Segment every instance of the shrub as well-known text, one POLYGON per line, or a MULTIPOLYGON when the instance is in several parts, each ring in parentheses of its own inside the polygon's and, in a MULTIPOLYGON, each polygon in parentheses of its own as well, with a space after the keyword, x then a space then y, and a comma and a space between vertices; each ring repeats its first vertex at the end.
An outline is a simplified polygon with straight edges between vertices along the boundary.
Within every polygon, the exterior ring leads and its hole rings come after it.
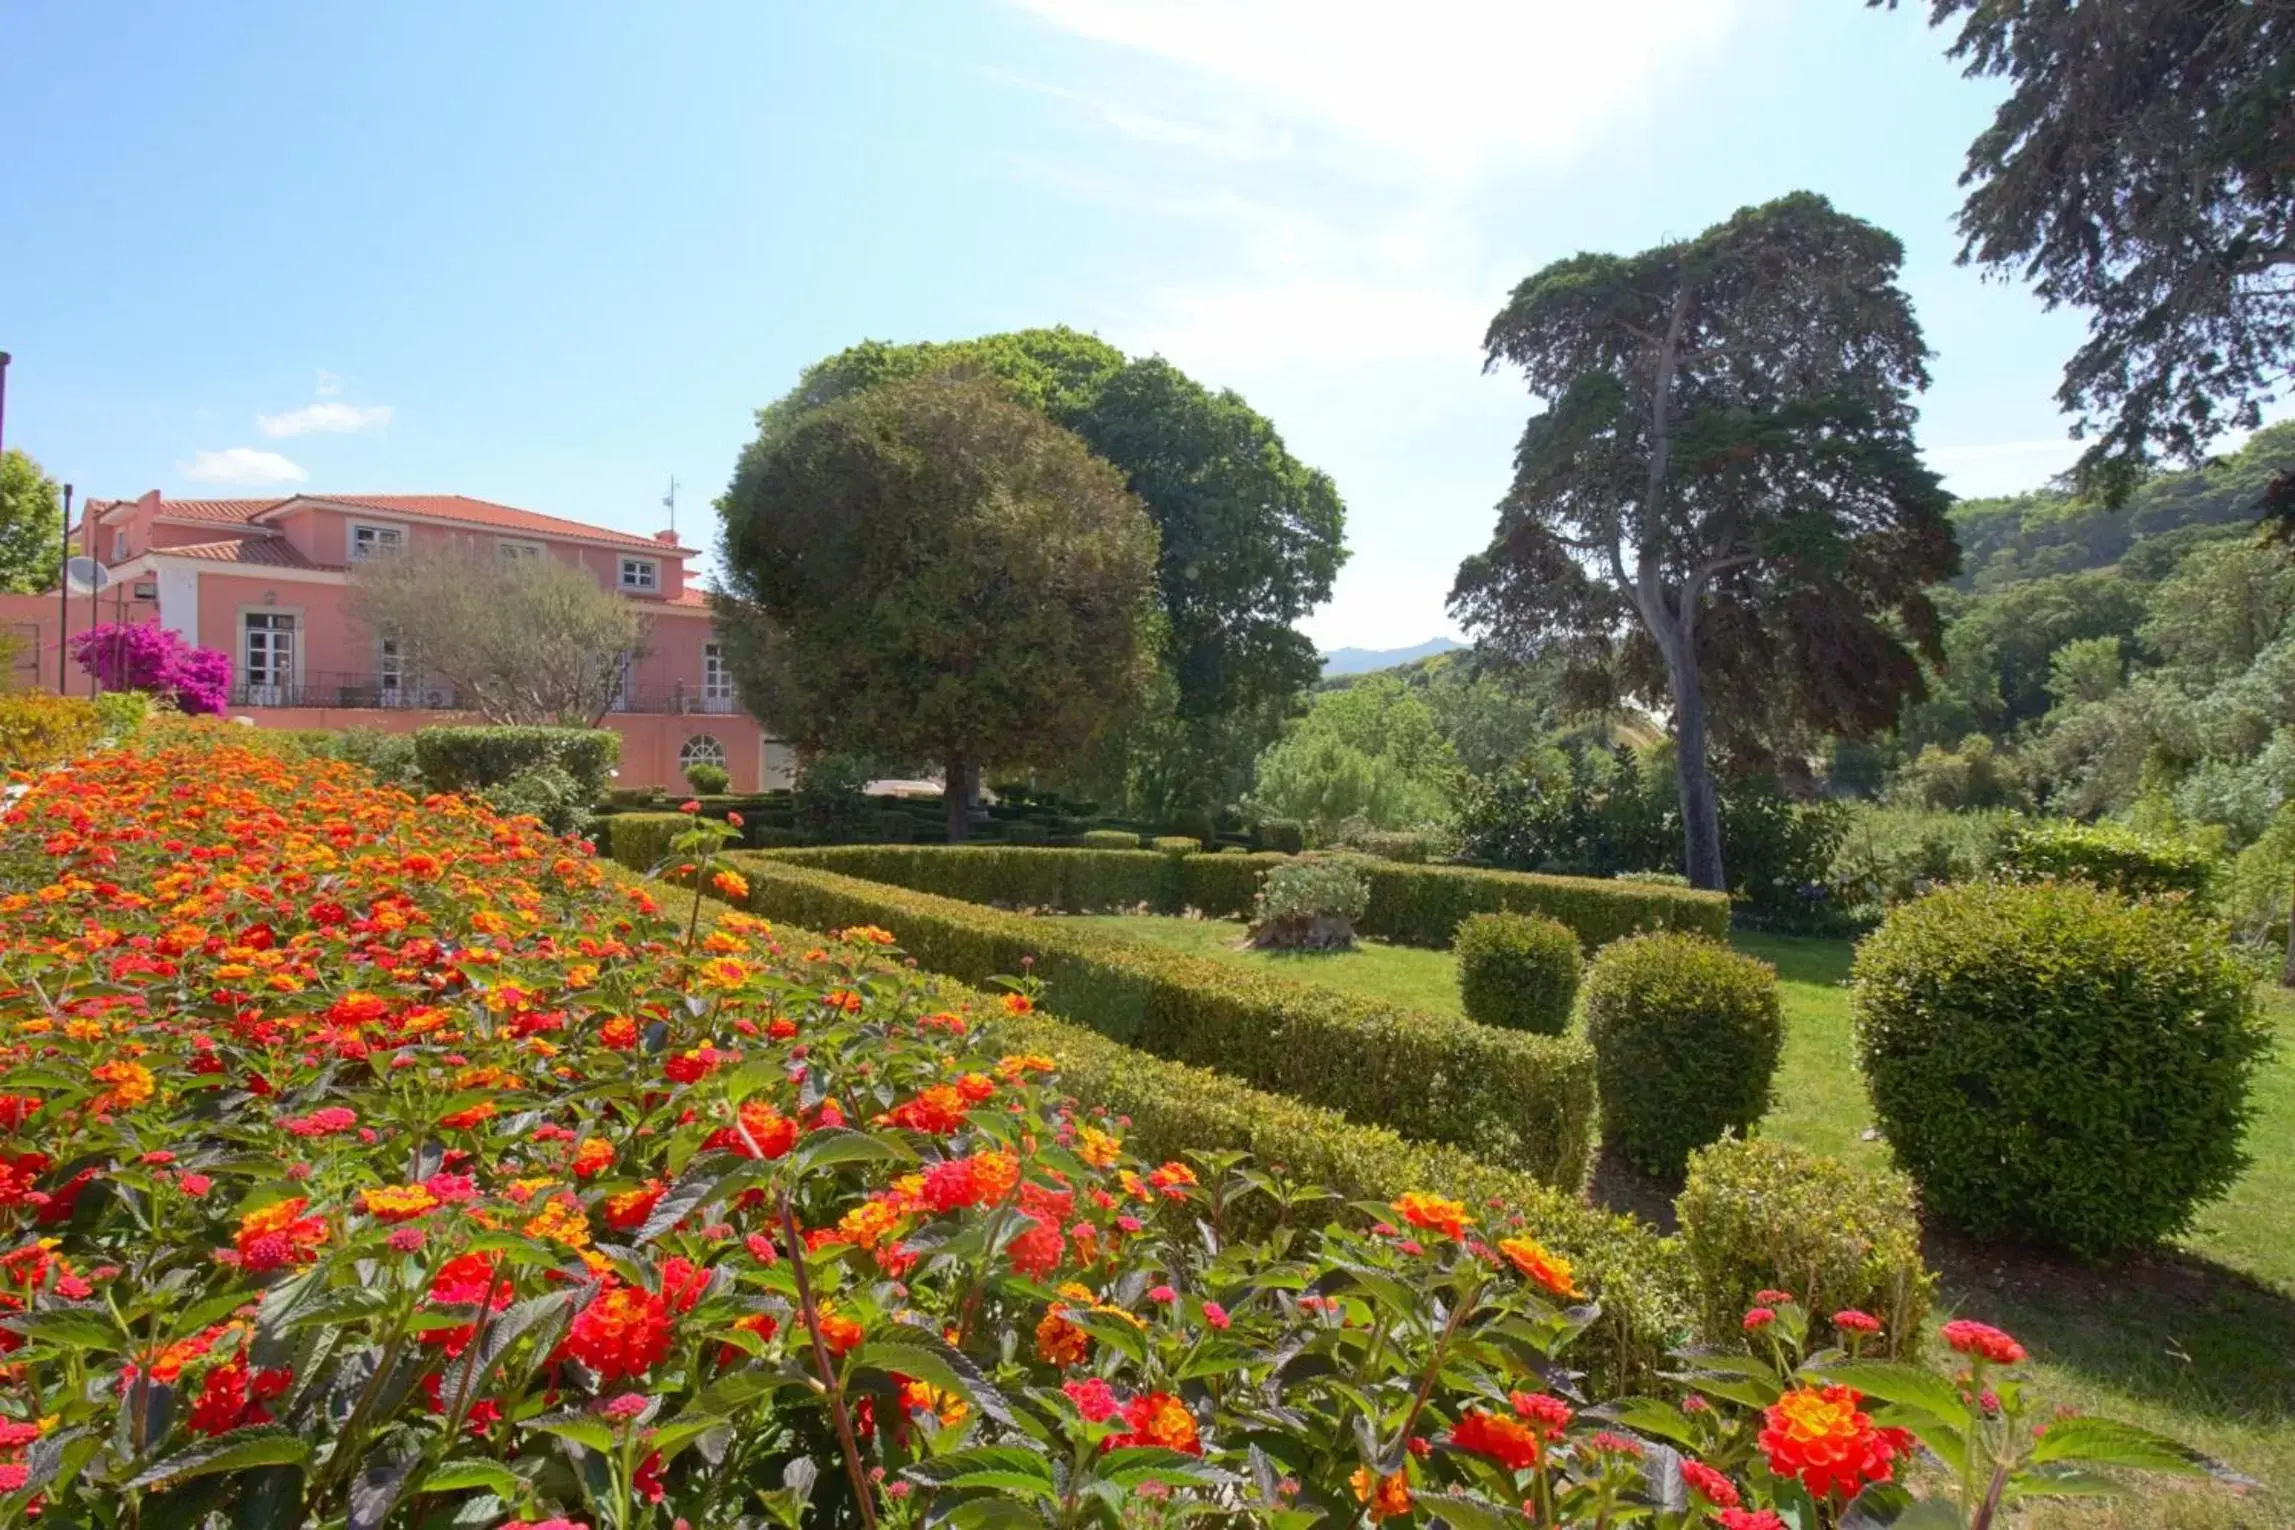
POLYGON ((1613 880, 1650 885, 1685 887, 1689 886, 1688 878, 1680 873, 1651 870, 1629 870, 1613 873, 1613 880))
POLYGON ((2255 1071, 2269 1044, 2247 976, 2212 923, 2176 905, 2136 903, 2078 882, 1982 883, 1943 889, 1895 909, 1856 953, 1851 996, 1857 1047, 1880 1127, 1932 1213, 1982 1237, 2014 1237, 2094 1257, 2153 1244, 2187 1226, 2194 1207, 2226 1191, 2247 1161, 2240 1149, 2255 1071))
POLYGON ((1999 840, 2018 821, 2009 812, 1954 812, 1861 805, 1852 810, 1831 871, 1836 903, 1855 919, 1875 923, 1888 908, 1944 883, 1968 881, 1989 873, 1996 861, 1999 840))
POLYGON ((1353 946, 1354 924, 1368 906, 1368 885, 1345 859, 1309 856, 1268 869, 1256 897, 1251 921, 1250 944, 1265 949, 1301 949, 1324 950, 1353 946))
POLYGON ((2148 836, 2111 824, 2088 825, 2059 819, 2020 823, 2004 834, 1998 854, 1998 867, 2006 874, 2028 879, 2051 878, 2074 879, 2134 897, 2181 894, 2204 900, 2210 891, 2216 868, 2215 858, 2202 848, 2182 841, 2148 836))
POLYGON ((1793 1293, 1819 1333, 1831 1333, 1830 1315, 1844 1309, 1861 1310, 1884 1321, 1883 1341, 1892 1355, 1916 1346, 1935 1280, 1922 1264, 1919 1227, 1911 1181, 1892 1170, 1863 1173, 1792 1145, 1765 1139, 1726 1139, 1691 1154, 1685 1187, 1676 1202, 1680 1230, 1697 1283, 1701 1329, 1716 1343, 1731 1339, 1759 1290, 1780 1289, 1793 1293))
POLYGON ((1298 820, 1285 818, 1268 818, 1254 824, 1251 831, 1251 848, 1256 852, 1298 855, 1305 847, 1304 827, 1298 820))
POLYGON ((1046 845, 1049 838, 1049 832, 1044 824, 1033 820, 1018 819, 1005 822, 1003 828, 1005 840, 1012 845, 1039 847, 1046 845))
POLYGON ((716 795, 725 793, 730 785, 730 773, 723 764, 698 760, 684 767, 684 777, 691 790, 698 795, 716 795))
POLYGON ((88 700, 36 692, 0 693, 0 767, 15 770, 33 769, 60 763, 93 748, 104 734, 104 718, 96 705, 88 700))
POLYGON ((875 816, 875 838, 880 842, 888 844, 912 843, 918 836, 918 826, 915 816, 904 810, 878 810, 875 816))
POLYGON ((1405 863, 1426 863, 1432 855, 1432 841, 1430 836, 1422 832, 1373 830, 1352 837, 1349 845, 1365 854, 1383 860, 1405 863))
MULTIPOLYGON (((814 869, 781 856, 738 851, 732 858, 749 880, 754 912, 814 928, 874 925, 891 930, 921 966, 974 984, 1019 971, 1031 956, 1050 1005, 1115 1039, 1172 1059, 1214 1068, 1259 1087, 1341 1111, 1359 1123, 1388 1125, 1409 1138, 1458 1145, 1575 1192, 1588 1174, 1596 1102, 1592 1053, 1576 1039, 1509 1032, 1238 968, 1229 963, 814 869)), ((1082 857, 1090 852, 1045 851, 1048 856, 1082 857)))
POLYGON ((1577 938, 1566 926, 1541 916, 1503 913, 1472 914, 1460 924, 1454 941, 1462 1006, 1470 1018, 1484 1024, 1551 1035, 1560 1035, 1567 1028, 1580 979, 1581 957, 1577 938))
POLYGON ((453 792, 479 791, 550 766, 561 771, 583 791, 585 803, 599 801, 620 754, 621 736, 609 730, 544 727, 439 725, 420 729, 414 735, 414 761, 423 781, 432 791, 453 792))
POLYGON ((669 857, 671 841, 691 825, 686 814, 673 813, 620 813, 601 820, 602 848, 623 865, 639 871, 652 871, 669 857))
POLYGON ((606 802, 617 809, 639 809, 659 804, 664 800, 662 790, 658 787, 611 787, 606 793, 606 802))
POLYGON ((804 761, 797 773, 793 794, 793 822, 796 829, 817 842, 847 843, 862 839, 872 807, 863 790, 875 774, 872 762, 848 755, 826 754, 804 761))
POLYGON ((1080 847, 1087 849, 1116 850, 1138 850, 1141 846, 1141 836, 1133 831, 1112 829, 1092 829, 1084 832, 1080 837, 1080 847))
POLYGON ((571 834, 583 831, 589 823, 589 810, 596 799, 584 785, 565 770, 552 764, 525 772, 477 793, 494 811, 508 818, 528 814, 540 820, 554 834, 571 834))
POLYGON ((1150 847, 1153 851, 1172 856, 1193 854, 1202 850, 1206 841, 1196 837, 1177 835, 1160 835, 1150 839, 1150 847))
POLYGON ((122 742, 135 736, 149 719, 153 708, 153 696, 142 691, 105 691, 92 699, 100 722, 101 736, 107 741, 122 742))
POLYGON ((353 728, 331 736, 315 752, 363 766, 387 784, 415 787, 421 780, 413 735, 373 729, 353 728))
POLYGON ((1783 1033, 1774 968, 1709 939, 1660 933, 1619 940, 1597 954, 1583 984, 1586 1033, 1598 1059, 1604 1142, 1634 1167, 1668 1180, 1679 1179, 1691 1151, 1755 1124, 1767 1109, 1783 1033))
POLYGON ((1199 847, 1215 840, 1217 831, 1214 815, 1204 809, 1186 809, 1173 814, 1162 828, 1164 837, 1192 840, 1199 847))
POLYGON ((1987 735, 1973 734, 1953 752, 1931 743, 1899 770, 1886 789, 1886 799, 1895 805, 1936 810, 1960 811, 2027 807, 2031 796, 2021 763, 2011 754, 2001 751, 1987 735))
POLYGON ((232 666, 229 654, 192 645, 178 633, 154 622, 105 624, 87 629, 71 638, 72 656, 83 672, 95 677, 107 691, 139 691, 157 694, 188 715, 219 714, 229 705, 232 666))

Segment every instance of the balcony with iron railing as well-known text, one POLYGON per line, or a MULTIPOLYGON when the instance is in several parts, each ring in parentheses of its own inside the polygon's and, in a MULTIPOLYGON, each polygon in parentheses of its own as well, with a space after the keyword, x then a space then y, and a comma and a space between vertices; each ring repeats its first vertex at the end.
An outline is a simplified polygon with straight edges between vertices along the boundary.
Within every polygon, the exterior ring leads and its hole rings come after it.
MULTIPOLYGON (((348 673, 308 672, 291 681, 269 682, 251 681, 244 672, 234 678, 229 703, 234 708, 290 708, 372 710, 454 710, 458 703, 455 687, 442 681, 348 673)), ((732 715, 740 710, 736 698, 728 691, 675 682, 662 686, 626 685, 607 708, 612 713, 664 715, 732 715)))

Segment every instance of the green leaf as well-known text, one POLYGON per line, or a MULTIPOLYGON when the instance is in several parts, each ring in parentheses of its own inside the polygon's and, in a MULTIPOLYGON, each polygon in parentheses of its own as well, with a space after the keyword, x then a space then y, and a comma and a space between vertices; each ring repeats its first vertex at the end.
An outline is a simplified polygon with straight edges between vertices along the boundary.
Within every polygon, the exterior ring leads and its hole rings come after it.
POLYGON ((1702 1443, 1694 1423, 1674 1405, 1653 1398, 1629 1397, 1587 1411, 1590 1416, 1606 1419, 1643 1434, 1655 1436, 1692 1449, 1698 1449, 1702 1443))
POLYGON ((675 1227, 697 1208, 711 1199, 730 1172, 742 1166, 742 1160, 731 1154, 713 1153, 689 1163, 673 1185, 661 1198, 635 1236, 635 1242, 642 1246, 675 1227))
POLYGON ((260 1425, 241 1429, 195 1443, 165 1458, 123 1485, 131 1490, 218 1473, 268 1466, 303 1465, 312 1451, 308 1441, 276 1425, 260 1425))
POLYGON ((611 1452, 615 1443, 613 1434, 606 1424, 596 1419, 583 1416, 562 1414, 536 1419, 528 1424, 528 1428, 552 1435, 602 1454, 611 1452))
POLYGON ((718 1415, 686 1413, 654 1430, 649 1437, 648 1443, 662 1458, 665 1463, 713 1429, 725 1426, 729 1421, 718 1415))
POLYGON ((2050 1423, 2027 1457, 2035 1465, 2057 1462, 2119 1467, 2187 1474, 2205 1474, 2215 1469, 2217 1464, 2204 1455, 2165 1436, 2134 1426, 2106 1419, 2079 1416, 2050 1423))
POLYGON ((1042 1527, 1047 1523, 1043 1517, 1018 1501, 1010 1498, 986 1497, 967 1500, 954 1506, 940 1523, 962 1530, 1015 1530, 1020 1527, 1042 1527))
POLYGON ((1009 1426, 1014 1422, 1008 1402, 975 1363, 927 1331, 906 1326, 898 1330, 898 1337, 886 1335, 865 1343, 854 1356, 856 1365, 919 1380, 965 1399, 985 1415, 1009 1426))
POLYGON ((800 1176, 817 1169, 852 1163, 879 1162, 915 1162, 916 1154, 904 1145, 884 1137, 844 1128, 827 1128, 808 1135, 792 1159, 793 1169, 800 1176))
POLYGON ((474 1489, 485 1489, 506 1500, 513 1500, 523 1489, 524 1481, 507 1467, 495 1461, 473 1459, 445 1463, 427 1476, 420 1485, 423 1493, 435 1493, 474 1489))
POLYGON ((1197 1456, 1161 1447, 1126 1447, 1105 1452, 1097 1461, 1093 1474, 1099 1481, 1129 1489, 1148 1482, 1232 1485, 1240 1483, 1240 1476, 1209 1464, 1197 1456))
POLYGON ((1053 1486, 1050 1460, 1037 1452, 1018 1446, 982 1446, 965 1449, 918 1462, 905 1469, 903 1475, 914 1481, 931 1486, 952 1486, 958 1478, 981 1472, 1027 1477, 1048 1490, 1053 1486))
POLYGON ((1849 1386, 1872 1397, 1909 1406, 1948 1424, 1967 1418, 1969 1406, 1949 1380, 1921 1366, 1883 1360, 1853 1361, 1845 1360, 1812 1368, 1825 1380, 1849 1386))
POLYGON ((1465 1493, 1419 1494, 1415 1501, 1419 1509, 1433 1516, 1433 1522, 1450 1526, 1455 1530, 1521 1530, 1531 1522, 1517 1511, 1465 1493))
POLYGON ((122 1337, 98 1308, 54 1308, 44 1310, 15 1313, 0 1319, 0 1325, 48 1344, 78 1349, 107 1350, 119 1348, 122 1337))

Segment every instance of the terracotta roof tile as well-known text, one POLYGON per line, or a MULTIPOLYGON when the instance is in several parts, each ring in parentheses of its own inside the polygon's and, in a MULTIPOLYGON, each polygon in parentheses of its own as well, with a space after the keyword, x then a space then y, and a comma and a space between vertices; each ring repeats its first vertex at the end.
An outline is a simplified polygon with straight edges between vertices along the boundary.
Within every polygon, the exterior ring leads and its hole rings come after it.
POLYGON ((679 551, 652 538, 459 495, 365 495, 313 494, 301 497, 330 504, 415 515, 532 534, 569 536, 647 550, 661 556, 679 551))
POLYGON ((263 499, 226 499, 204 500, 162 499, 158 511, 162 516, 226 523, 246 523, 262 512, 286 501, 276 498, 263 499))
POLYGON ((254 537, 206 543, 152 548, 152 552, 160 555, 189 557, 201 560, 248 565, 309 570, 341 571, 344 565, 316 564, 283 540, 254 537))

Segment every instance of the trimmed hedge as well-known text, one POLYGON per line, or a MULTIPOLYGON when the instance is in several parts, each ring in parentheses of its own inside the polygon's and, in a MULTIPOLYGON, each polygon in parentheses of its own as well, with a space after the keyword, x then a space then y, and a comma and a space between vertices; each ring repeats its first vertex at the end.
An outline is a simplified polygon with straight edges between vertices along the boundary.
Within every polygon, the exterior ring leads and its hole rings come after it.
POLYGON ((1082 833, 1079 842, 1082 848, 1102 850, 1138 850, 1141 844, 1141 836, 1135 832, 1113 829, 1093 829, 1082 833))
POLYGON ((691 826, 689 818, 681 813, 643 813, 627 812, 600 819, 597 825, 600 851, 627 867, 642 872, 651 871, 669 857, 671 840, 691 826))
MULTIPOLYGON (((777 852, 779 859, 970 902, 1088 911, 1144 905, 1163 914, 1191 908, 1211 917, 1243 918, 1251 912, 1262 873, 1291 859, 1277 854, 1173 856, 1150 851, 980 846, 895 847, 841 846, 777 852)), ((1494 912, 1540 913, 1569 927, 1588 951, 1640 930, 1671 928, 1725 938, 1729 927, 1728 901, 1719 894, 1655 885, 1450 866, 1364 861, 1359 866, 1371 889, 1370 905, 1356 930, 1366 937, 1437 949, 1448 948, 1459 923, 1471 913, 1494 912)))
POLYGON ((1605 947, 1592 962, 1583 987, 1585 1033, 1597 1056, 1605 1143, 1641 1171, 1672 1181, 1682 1176, 1690 1152, 1757 1124, 1768 1108, 1783 1032, 1775 968, 1717 942, 1679 933, 1633 936, 1605 947))
MULTIPOLYGON (((1570 1354, 1595 1380, 1615 1389, 1652 1385, 1663 1358, 1689 1335, 1695 1301, 1680 1243, 1632 1216, 1589 1207, 1581 1196, 1447 1146, 1409 1142, 1387 1128, 1356 1124, 1334 1111, 1254 1088, 1221 1073, 1149 1055, 1041 1010, 1014 1016, 990 995, 943 975, 922 978, 952 1008, 972 1008, 1011 1049, 1054 1057, 1062 1084, 1083 1105, 1117 1115, 1127 1144, 1143 1156, 1182 1159, 1208 1152, 1247 1151, 1266 1169, 1296 1184, 1320 1185, 1352 1199, 1390 1201, 1411 1190, 1431 1191, 1467 1203, 1486 1232, 1524 1231, 1570 1262, 1574 1276, 1600 1304, 1601 1313, 1570 1354)), ((1288 1214, 1267 1197, 1253 1197, 1226 1210, 1236 1231, 1266 1232, 1288 1214)), ((831 945, 830 938, 784 919, 776 935, 790 946, 831 945)), ((699 912, 705 930, 727 907, 712 894, 699 912)), ((915 976, 883 962, 887 975, 915 976)))
POLYGON ((1187 954, 799 865, 779 857, 739 851, 728 858, 748 877, 755 912, 821 929, 868 923, 890 929, 922 967, 974 983, 1021 971, 1029 957, 1058 1009, 1114 1039, 1165 1057, 1218 1069, 1265 1089, 1341 1111, 1355 1121, 1388 1125, 1409 1138, 1462 1145, 1573 1193, 1585 1185, 1590 1169, 1597 1106, 1593 1054, 1577 1039, 1504 1032, 1459 1018, 1417 1012, 1187 954))
POLYGON ((1460 923, 1454 943, 1462 1008, 1471 1019, 1483 1024, 1549 1035, 1561 1035, 1568 1027, 1581 976, 1581 956, 1576 938, 1566 926, 1541 916, 1499 913, 1472 915, 1460 923))
POLYGON ((414 736, 414 759, 425 784, 437 792, 470 792, 504 784, 516 778, 553 768, 566 773, 592 803, 602 795, 611 771, 620 756, 621 736, 611 730, 574 728, 440 725, 419 729, 414 736))
MULTIPOLYGON (((1389 1202, 1410 1189, 1431 1191, 1466 1203, 1487 1235, 1498 1236, 1519 1216, 1523 1230, 1571 1262, 1574 1275, 1600 1303, 1601 1313, 1570 1357, 1604 1385, 1653 1385, 1660 1362, 1688 1333, 1695 1304, 1680 1244, 1633 1217, 1589 1207, 1581 1198, 1531 1175, 1485 1162, 1456 1147, 1406 1141, 1391 1130, 1352 1122, 1333 1111, 1252 1087, 1222 1073, 1154 1057, 1041 1011, 1027 1016, 991 1015, 992 1029, 1014 1049, 1051 1055, 1058 1064, 1060 1082, 1084 1103, 1107 1108, 1124 1118, 1123 1139, 1133 1150, 1153 1159, 1227 1150, 1250 1152, 1261 1167, 1295 1183, 1326 1186, 1351 1199, 1389 1202)), ((1252 1232, 1273 1223, 1280 1209, 1262 1196, 1230 1211, 1252 1232)))
POLYGON ((1251 848, 1254 852, 1289 854, 1299 854, 1305 847, 1304 825, 1296 819, 1273 818, 1262 820, 1250 830, 1251 848))
POLYGON ((2203 901, 2209 893, 2216 869, 2216 859, 2197 846, 2178 840, 2153 838, 2115 825, 2049 820, 2017 824, 2002 837, 1996 864, 2004 874, 2024 879, 2052 878, 2077 880, 2134 897, 2184 894, 2203 901))
POLYGON ((1892 1356, 1917 1343, 1936 1279, 1922 1264, 1919 1221, 1911 1181, 1892 1170, 1863 1173, 1795 1146, 1766 1139, 1729 1139, 1691 1155, 1685 1188, 1676 1202, 1679 1228, 1698 1282, 1700 1328, 1711 1338, 1733 1334, 1761 1289, 1782 1289, 1796 1296, 1820 1341, 1832 1332, 1831 1316, 1842 1309, 1860 1309, 1884 1321, 1883 1345, 1892 1356))
POLYGON ((2252 1118, 2254 1077, 2271 1044, 2247 973, 2214 923, 2175 903, 2135 902, 2079 882, 1981 883, 1942 889, 1894 909, 1856 951, 1850 995, 1855 1041, 1880 1128, 1932 1214, 1980 1236, 2017 1238, 2097 1257, 2152 1245, 2188 1227, 2196 1207, 2227 1192, 2248 1162, 2241 1141, 2252 1118))

